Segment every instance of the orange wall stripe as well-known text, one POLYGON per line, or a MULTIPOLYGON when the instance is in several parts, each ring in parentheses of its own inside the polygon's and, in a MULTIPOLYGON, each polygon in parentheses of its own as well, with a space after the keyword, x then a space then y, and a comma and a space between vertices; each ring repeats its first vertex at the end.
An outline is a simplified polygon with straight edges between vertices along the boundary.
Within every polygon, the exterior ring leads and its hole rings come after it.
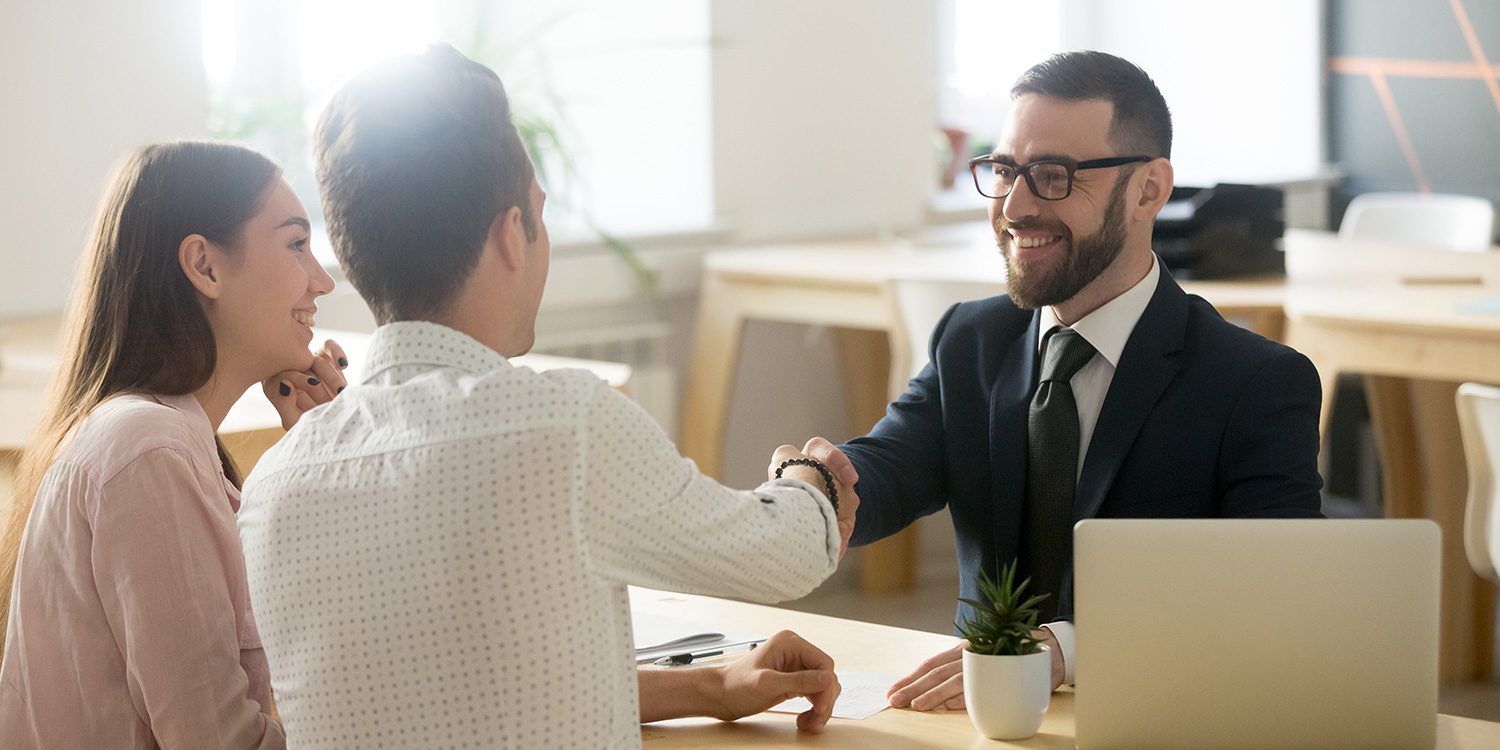
POLYGON ((1494 69, 1489 63, 1464 7, 1461 0, 1449 0, 1454 14, 1479 70, 1483 72, 1483 79, 1497 108, 1500 113, 1500 86, 1494 69))
POLYGON ((1474 79, 1500 76, 1500 65, 1487 65, 1483 67, 1470 62, 1454 62, 1362 57, 1334 57, 1329 60, 1330 70, 1335 73, 1355 75, 1372 75, 1379 73, 1391 77, 1474 79))
POLYGON ((1420 193, 1431 193, 1431 187, 1414 146, 1406 129, 1395 101, 1384 75, 1378 71, 1370 74, 1370 78, 1392 129, 1399 143, 1420 193))

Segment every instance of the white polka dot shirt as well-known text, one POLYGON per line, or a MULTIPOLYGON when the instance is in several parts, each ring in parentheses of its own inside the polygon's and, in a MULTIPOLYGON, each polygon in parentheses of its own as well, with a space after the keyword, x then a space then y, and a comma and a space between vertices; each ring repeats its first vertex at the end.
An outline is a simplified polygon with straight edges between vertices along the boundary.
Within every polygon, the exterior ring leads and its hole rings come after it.
POLYGON ((372 339, 365 381, 310 412, 262 459, 245 485, 239 521, 253 603, 289 748, 632 748, 640 746, 639 713, 626 584, 771 602, 801 597, 834 572, 840 547, 835 515, 822 493, 805 483, 778 479, 751 491, 733 491, 700 474, 640 407, 584 370, 537 372, 513 366, 492 350, 458 331, 428 323, 404 322, 381 327, 372 339))

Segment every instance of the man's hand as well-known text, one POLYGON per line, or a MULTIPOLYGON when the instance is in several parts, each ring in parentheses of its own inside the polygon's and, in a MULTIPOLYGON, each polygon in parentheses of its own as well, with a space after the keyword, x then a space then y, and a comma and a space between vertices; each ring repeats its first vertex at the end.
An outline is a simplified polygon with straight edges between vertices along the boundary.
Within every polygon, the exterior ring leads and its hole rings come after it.
MULTIPOLYGON (((840 561, 847 550, 855 525, 857 512, 860 501, 854 487, 858 480, 858 474, 849 458, 829 441, 820 437, 815 437, 808 441, 800 452, 794 446, 784 445, 777 448, 768 467, 768 478, 774 478, 776 470, 785 460, 799 458, 812 458, 822 463, 833 476, 838 493, 839 505, 837 517, 841 542, 840 561)), ((782 476, 802 480, 821 490, 825 485, 821 475, 809 466, 788 466, 782 476)))
POLYGON ((962 677, 962 653, 968 641, 961 641, 952 647, 924 661, 910 674, 896 681, 888 691, 887 696, 891 706, 899 708, 908 706, 921 712, 938 708, 959 709, 965 708, 962 677))
MULTIPOLYGON (((922 662, 915 671, 894 683, 888 691, 888 698, 892 707, 909 707, 921 711, 938 709, 959 710, 966 708, 963 687, 962 654, 968 642, 961 641, 954 646, 922 662)), ((1052 655, 1052 689, 1056 690, 1063 682, 1065 671, 1061 650, 1051 631, 1044 627, 1033 632, 1033 636, 1049 649, 1052 655)))
POLYGON ((807 697, 813 707, 798 716, 797 725, 802 731, 821 732, 841 691, 831 657, 792 632, 780 631, 750 653, 721 666, 638 670, 642 723, 689 716, 706 716, 730 721, 761 712, 791 698, 807 697))
POLYGON ((842 690, 834 671, 834 662, 827 654, 790 631, 780 631, 750 653, 722 667, 723 691, 721 710, 712 714, 717 718, 728 721, 761 712, 791 698, 806 697, 813 707, 798 716, 797 723, 799 730, 820 733, 831 716, 834 704, 842 690))
POLYGON ((261 382, 263 393, 276 409, 280 417, 284 429, 291 429, 305 412, 320 404, 330 401, 348 385, 342 371, 348 367, 347 356, 340 346, 332 340, 327 340, 319 351, 313 352, 309 369, 283 371, 261 382))
POLYGON ((1050 650, 1051 656, 1051 688, 1054 692, 1060 687, 1065 678, 1065 666, 1063 653, 1058 642, 1050 629, 1044 626, 1033 633, 1033 636, 1042 641, 1044 646, 1050 650))

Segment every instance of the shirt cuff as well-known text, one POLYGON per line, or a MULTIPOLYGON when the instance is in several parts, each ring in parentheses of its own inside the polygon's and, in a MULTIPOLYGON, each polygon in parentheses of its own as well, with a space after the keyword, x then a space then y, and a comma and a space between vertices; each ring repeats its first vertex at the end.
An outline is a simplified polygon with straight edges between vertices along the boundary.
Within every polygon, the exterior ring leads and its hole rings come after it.
POLYGON ((823 490, 803 481, 784 477, 782 478, 769 480, 761 485, 758 490, 770 488, 784 488, 801 490, 811 497, 824 518, 826 529, 828 550, 833 564, 837 565, 842 547, 837 515, 823 490))
POLYGON ((1074 661, 1076 640, 1074 623, 1063 620, 1048 623, 1042 627, 1050 631, 1056 640, 1064 662, 1064 684, 1073 685, 1075 681, 1075 665, 1074 661))

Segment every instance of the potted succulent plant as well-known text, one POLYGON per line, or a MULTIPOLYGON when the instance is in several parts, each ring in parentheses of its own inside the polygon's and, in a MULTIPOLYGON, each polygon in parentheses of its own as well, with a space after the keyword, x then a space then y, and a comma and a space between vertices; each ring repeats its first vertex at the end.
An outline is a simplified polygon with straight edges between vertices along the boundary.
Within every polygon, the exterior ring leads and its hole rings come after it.
POLYGON ((992 739, 1021 739, 1035 735, 1049 706, 1051 691, 1051 653, 1032 634, 1037 628, 1038 611, 1035 606, 1048 596, 1043 593, 1026 598, 1025 592, 1030 579, 1015 584, 1015 567, 1014 562, 1003 569, 998 581, 981 572, 976 584, 983 601, 959 598, 974 610, 955 626, 969 644, 963 653, 964 691, 968 715, 981 734, 992 739))

